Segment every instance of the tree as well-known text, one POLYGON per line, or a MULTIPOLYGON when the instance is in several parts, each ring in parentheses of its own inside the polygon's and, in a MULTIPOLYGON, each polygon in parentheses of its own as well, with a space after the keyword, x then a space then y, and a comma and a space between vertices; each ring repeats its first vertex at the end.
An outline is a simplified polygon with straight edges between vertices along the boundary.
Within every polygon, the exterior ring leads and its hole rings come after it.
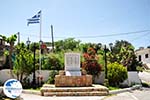
POLYGON ((88 48, 89 48, 89 43, 81 43, 79 47, 82 52, 85 53, 86 53, 88 48))
POLYGON ((43 63, 42 69, 51 70, 62 70, 64 67, 64 56, 61 52, 56 54, 52 53, 48 54, 44 60, 42 61, 43 63))
POLYGON ((126 68, 130 71, 135 71, 137 66, 142 66, 142 65, 141 63, 137 61, 136 56, 134 52, 134 48, 131 43, 130 43, 126 41, 120 40, 122 41, 116 41, 115 45, 110 47, 111 49, 109 53, 108 54, 108 60, 110 63, 119 62, 117 63, 124 65, 122 66, 128 67, 126 68))
POLYGON ((5 37, 7 36, 0 35, 0 37, 3 37, 1 38, 9 44, 9 57, 8 55, 9 61, 9 65, 11 76, 13 77, 12 69, 13 69, 12 56, 13 51, 15 42, 17 38, 17 35, 15 34, 13 35, 9 36, 11 37, 5 37))
MULTIPOLYGON (((34 51, 34 43, 31 43, 29 47, 29 48, 33 53, 34 51)), ((39 43, 35 43, 35 48, 38 49, 39 49, 39 45, 41 45, 39 43)))
POLYGON ((93 77, 98 76, 100 74, 101 70, 101 66, 98 62, 98 56, 96 55, 96 51, 92 48, 88 48, 87 53, 85 53, 83 54, 84 60, 82 63, 82 69, 86 70, 87 74, 93 75, 93 77))
POLYGON ((16 54, 17 52, 16 58, 14 64, 14 68, 13 69, 16 75, 17 75, 17 79, 21 81, 22 83, 23 81, 23 76, 27 76, 26 77, 30 74, 31 74, 31 73, 33 70, 33 56, 32 51, 31 53, 28 49, 27 51, 27 48, 24 43, 21 43, 17 45, 16 48, 16 54))
POLYGON ((80 41, 79 40, 77 41, 73 38, 69 38, 64 40, 60 40, 56 42, 55 43, 56 48, 55 51, 58 52, 64 50, 65 51, 69 50, 73 51, 75 49, 79 47, 80 41))

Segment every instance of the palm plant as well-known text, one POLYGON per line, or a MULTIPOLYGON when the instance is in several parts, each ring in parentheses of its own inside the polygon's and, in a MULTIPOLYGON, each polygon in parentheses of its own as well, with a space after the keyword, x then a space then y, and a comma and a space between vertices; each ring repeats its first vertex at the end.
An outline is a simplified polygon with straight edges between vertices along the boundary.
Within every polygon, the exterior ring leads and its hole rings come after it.
POLYGON ((14 47, 15 42, 17 39, 17 35, 15 34, 13 35, 9 36, 11 37, 5 37, 7 36, 0 35, 1 38, 9 44, 9 65, 11 74, 13 77, 12 71, 13 67, 12 60, 12 55, 14 47))

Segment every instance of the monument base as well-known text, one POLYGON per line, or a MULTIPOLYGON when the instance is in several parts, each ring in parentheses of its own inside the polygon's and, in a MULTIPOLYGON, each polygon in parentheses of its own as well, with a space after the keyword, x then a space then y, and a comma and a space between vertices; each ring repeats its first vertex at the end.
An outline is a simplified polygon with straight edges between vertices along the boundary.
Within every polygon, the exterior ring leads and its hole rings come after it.
POLYGON ((81 87, 92 86, 92 75, 88 75, 76 76, 70 76, 60 75, 56 75, 55 78, 55 87, 81 87))

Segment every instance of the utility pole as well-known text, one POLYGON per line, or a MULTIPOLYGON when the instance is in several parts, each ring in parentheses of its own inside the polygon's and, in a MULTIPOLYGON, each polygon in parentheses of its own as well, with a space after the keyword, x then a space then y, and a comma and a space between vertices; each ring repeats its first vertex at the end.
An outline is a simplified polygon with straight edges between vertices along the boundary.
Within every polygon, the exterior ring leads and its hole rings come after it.
POLYGON ((104 47, 105 60, 105 79, 107 79, 107 54, 106 56, 107 51, 106 44, 104 47))
POLYGON ((54 52, 54 43, 53 30, 53 25, 51 25, 51 31, 52 43, 52 52, 54 52))
POLYGON ((34 60, 33 67, 34 65, 33 72, 33 78, 32 85, 33 83, 33 88, 36 88, 36 80, 35 67, 35 62, 36 58, 35 60, 35 54, 36 50, 35 43, 34 44, 34 55, 33 62, 34 60))
POLYGON ((20 44, 20 32, 17 33, 18 37, 18 44, 20 44))

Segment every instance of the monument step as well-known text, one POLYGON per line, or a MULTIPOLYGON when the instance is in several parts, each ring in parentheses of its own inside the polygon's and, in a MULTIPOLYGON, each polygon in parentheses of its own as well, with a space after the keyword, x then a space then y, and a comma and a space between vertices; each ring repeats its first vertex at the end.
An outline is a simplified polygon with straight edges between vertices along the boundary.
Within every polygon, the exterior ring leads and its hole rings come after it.
POLYGON ((55 87, 53 86, 52 88, 52 85, 43 85, 43 88, 42 86, 41 91, 46 92, 87 92, 100 91, 108 91, 108 88, 105 87, 100 85, 94 85, 90 87, 55 87))
POLYGON ((92 92, 47 92, 42 95, 44 96, 104 96, 108 95, 108 92, 106 91, 96 91, 92 92))
POLYGON ((54 95, 59 96, 77 96, 75 95, 82 96, 97 96, 108 95, 109 93, 108 88, 105 87, 100 85, 94 85, 90 87, 56 87, 53 85, 45 84, 41 89, 41 95, 44 96, 56 96, 54 95))
POLYGON ((41 91, 50 92, 86 92, 99 91, 107 91, 107 89, 101 88, 85 88, 79 87, 81 88, 41 88, 41 91))

